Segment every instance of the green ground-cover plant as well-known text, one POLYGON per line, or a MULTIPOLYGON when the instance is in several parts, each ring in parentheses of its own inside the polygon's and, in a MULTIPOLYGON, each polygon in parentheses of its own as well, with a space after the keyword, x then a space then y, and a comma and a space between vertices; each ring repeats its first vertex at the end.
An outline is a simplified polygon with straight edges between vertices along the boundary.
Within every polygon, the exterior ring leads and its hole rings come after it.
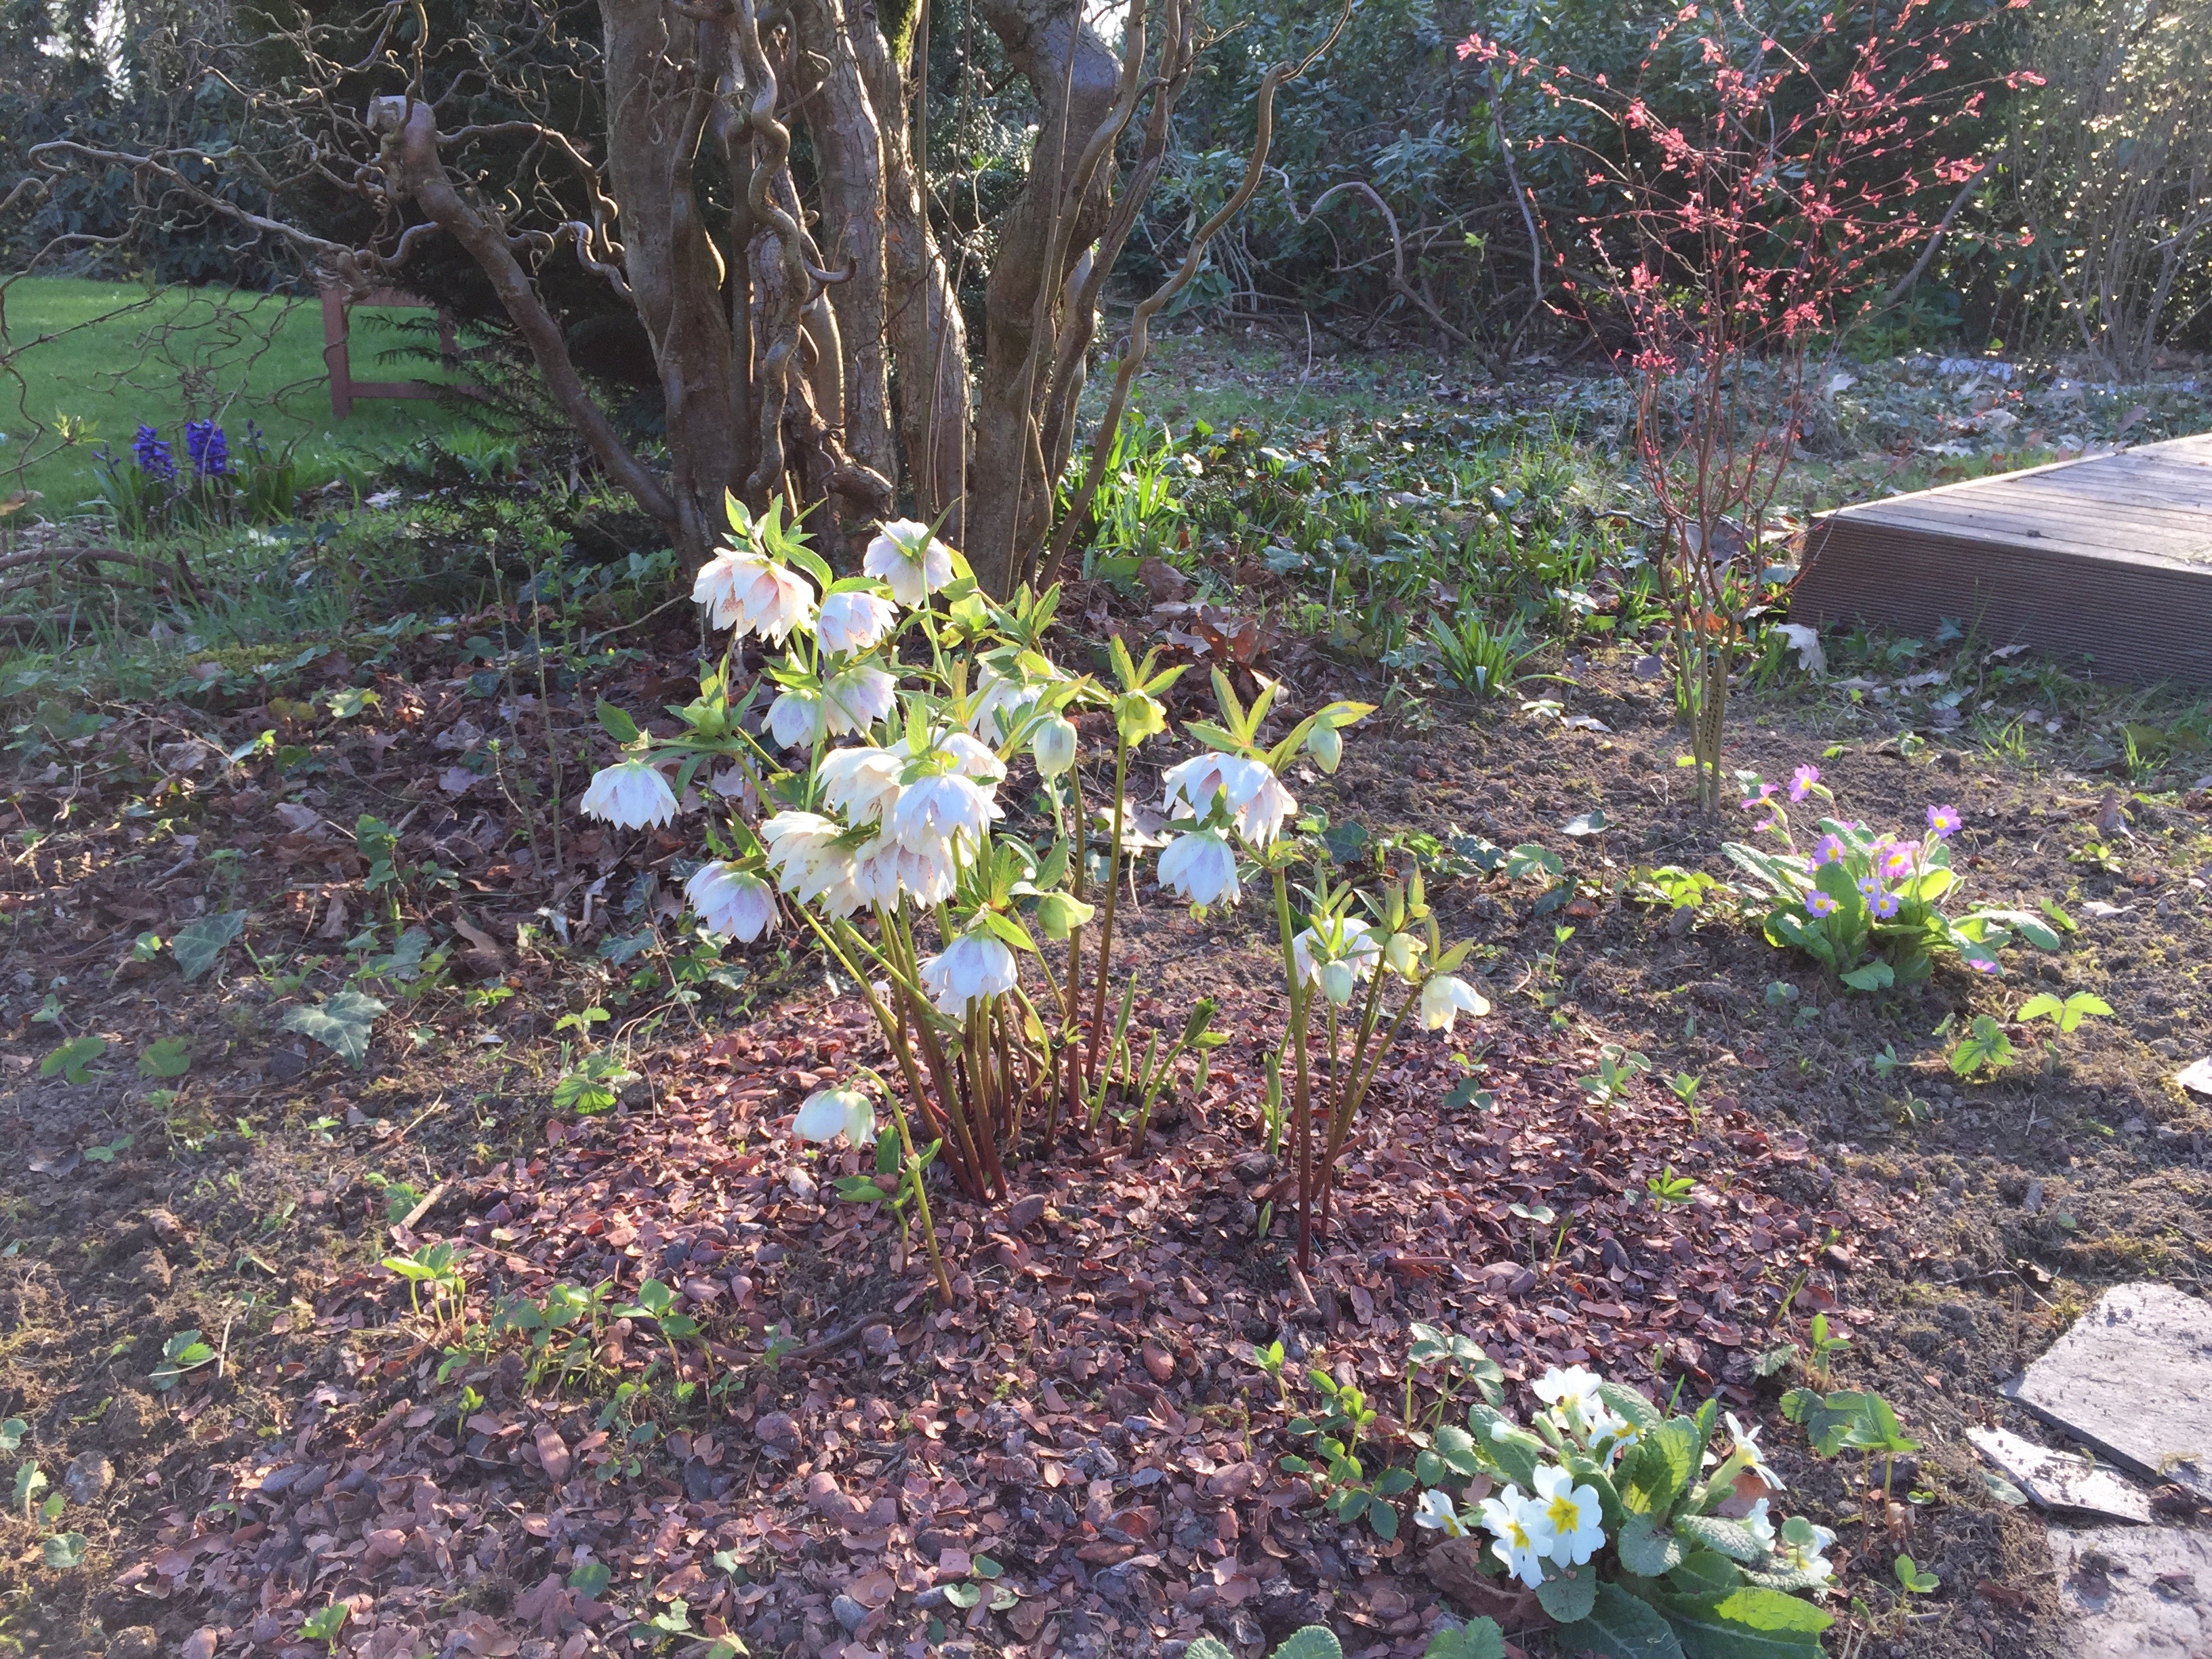
POLYGON ((1774 1517, 1771 1495, 1781 1490, 1750 1430, 1710 1401, 1693 1415, 1664 1413, 1640 1395, 1579 1368, 1549 1370, 1534 1386, 1543 1407, 1525 1428, 1487 1402, 1469 1407, 1466 1428, 1440 1426, 1431 1440, 1432 1456, 1448 1476, 1424 1492, 1414 1517, 1419 1526, 1454 1536, 1488 1534, 1487 1554, 1531 1590, 1559 1627, 1555 1638, 1565 1651, 1607 1655, 1817 1656, 1831 1618, 1814 1603, 1833 1577, 1825 1553, 1834 1535, 1802 1516, 1774 1517))
POLYGON ((2002 973, 1997 952, 2017 936, 2047 951, 2060 948, 2059 934, 2044 916, 2015 908, 1982 906, 1954 918, 1943 907, 1960 888, 1948 844, 1963 821, 1954 805, 1929 805, 1925 834, 1913 839, 1878 835, 1863 823, 1825 816, 1818 821, 1819 837, 1808 850, 1800 851, 1790 828, 1789 806, 1814 798, 1834 800, 1814 764, 1798 766, 1785 789, 1741 771, 1743 810, 1759 815, 1754 830, 1774 837, 1775 848, 1732 842, 1723 844, 1726 855, 1778 901, 1765 920, 1765 933, 1771 944, 1802 951, 1850 990, 1872 991, 1925 981, 1939 960, 1953 960, 1983 974, 2002 973))

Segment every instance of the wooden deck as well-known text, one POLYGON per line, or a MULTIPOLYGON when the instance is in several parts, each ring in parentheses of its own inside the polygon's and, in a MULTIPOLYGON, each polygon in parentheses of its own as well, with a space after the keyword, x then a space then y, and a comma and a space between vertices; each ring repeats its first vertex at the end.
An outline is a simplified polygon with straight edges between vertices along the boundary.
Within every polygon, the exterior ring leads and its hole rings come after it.
POLYGON ((2212 434, 1950 485, 1844 508, 1819 520, 1809 539, 1807 568, 1792 603, 1796 619, 1822 624, 1863 623, 1922 633, 1952 617, 1995 644, 2024 643, 2100 678, 2212 684, 2212 434))

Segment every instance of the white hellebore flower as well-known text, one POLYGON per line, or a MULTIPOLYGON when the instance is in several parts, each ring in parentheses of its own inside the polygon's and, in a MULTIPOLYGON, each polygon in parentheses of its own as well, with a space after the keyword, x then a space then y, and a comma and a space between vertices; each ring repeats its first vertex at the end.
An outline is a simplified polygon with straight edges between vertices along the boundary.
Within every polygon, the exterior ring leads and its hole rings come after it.
POLYGON ((1532 1590, 1546 1582, 1541 1563, 1551 1541, 1541 1505, 1531 1501, 1518 1487, 1507 1486, 1498 1496, 1484 1499, 1480 1508, 1484 1525, 1496 1536, 1492 1550, 1510 1572, 1532 1590))
POLYGON ((927 777, 906 787, 899 796, 887 826, 903 845, 918 853, 934 856, 939 847, 964 839, 970 854, 980 848, 989 819, 998 812, 989 795, 972 780, 955 771, 927 777))
POLYGON ((940 857, 913 852, 886 834, 864 846, 857 854, 854 879, 856 890, 866 903, 895 907, 902 890, 911 896, 918 906, 931 907, 949 898, 954 891, 956 873, 947 850, 939 846, 940 857))
POLYGON ((1031 738, 1032 755, 1040 777, 1049 779, 1066 774, 1074 763, 1078 745, 1078 732, 1073 723, 1059 714, 1046 715, 1037 725, 1031 738))
MULTIPOLYGON (((1355 918, 1346 918, 1339 922, 1335 957, 1342 959, 1360 981, 1371 976, 1382 955, 1382 945, 1371 937, 1367 925, 1355 918)), ((1300 983, 1310 983, 1315 979, 1316 954, 1329 961, 1329 947, 1313 929, 1308 927, 1293 939, 1293 962, 1300 983)))
POLYGON ((776 814, 763 823, 759 832, 767 849, 767 864, 778 876, 784 891, 795 892, 821 864, 835 860, 833 844, 844 830, 833 821, 811 812, 791 811, 776 814))
POLYGON ((629 830, 664 825, 672 821, 678 806, 672 789, 659 771, 646 761, 633 758, 599 770, 594 776, 579 804, 582 812, 629 830))
POLYGON ((1199 831, 1179 836, 1161 854, 1158 873, 1161 885, 1199 904, 1237 903, 1240 892, 1234 851, 1218 834, 1212 831, 1199 831))
POLYGON ((738 637, 755 632, 772 644, 781 645, 795 628, 805 627, 812 611, 813 589, 802 576, 750 549, 732 549, 719 553, 698 571, 692 598, 708 608, 714 626, 734 629, 738 637))
POLYGON ((1449 1494, 1439 1489, 1432 1488, 1425 1491, 1416 1508, 1413 1517, 1416 1525, 1425 1528, 1437 1530, 1450 1537, 1463 1536, 1466 1531, 1454 1501, 1449 1494))
POLYGON ((865 591, 848 590, 830 594, 823 600, 816 623, 816 636, 824 649, 839 654, 872 650, 888 633, 896 617, 896 608, 885 599, 865 591))
POLYGON ((901 794, 904 757, 884 748, 860 747, 836 750, 823 758, 817 775, 823 787, 823 798, 828 805, 844 812, 853 824, 878 822, 901 794))
POLYGON ((994 783, 1006 778, 1007 769, 991 747, 966 732, 952 731, 943 733, 933 745, 939 751, 952 756, 961 774, 980 782, 994 783))
POLYGON ((1455 976, 1441 975, 1432 977, 1421 988, 1420 1016, 1424 1029, 1451 1031, 1459 1015, 1463 1012, 1479 1018, 1492 1012, 1489 1002, 1464 981, 1455 976))
POLYGON ((771 704, 768 715, 768 728, 777 744, 784 747, 811 747, 823 736, 824 714, 821 692, 811 687, 794 687, 784 689, 771 704))
POLYGON ((1575 1485, 1573 1474, 1563 1467, 1546 1466, 1535 1473, 1536 1498, 1551 1534, 1547 1553, 1562 1567, 1584 1565, 1605 1542, 1599 1497, 1595 1486, 1575 1485))
POLYGON ((1295 808, 1295 801, 1265 763, 1209 750, 1171 768, 1164 775, 1164 805, 1172 817, 1180 805, 1191 817, 1204 819, 1217 796, 1224 800, 1238 833, 1255 846, 1265 846, 1275 837, 1285 818, 1295 808))
POLYGON ((825 1143, 834 1141, 841 1133, 854 1146, 872 1144, 876 1138, 876 1116, 872 1102, 866 1093, 850 1088, 833 1087, 812 1094, 802 1105, 793 1121, 793 1133, 802 1140, 825 1143))
POLYGON ((865 663, 850 665, 827 679, 823 689, 823 711, 828 733, 833 736, 861 732, 891 713, 896 705, 896 678, 878 666, 865 663))
POLYGON ((932 592, 951 582, 953 574, 951 550, 931 534, 928 526, 908 519, 885 523, 866 549, 863 562, 863 574, 884 580, 898 605, 908 609, 920 608, 932 592))
POLYGON ((974 1002, 1012 990, 1017 981, 1017 966, 1012 950, 994 936, 980 929, 956 939, 942 953, 921 962, 919 975, 937 1008, 949 1016, 962 1017, 974 1002))
POLYGON ((1384 945, 1385 961, 1392 970, 1404 977, 1413 978, 1415 963, 1424 947, 1419 937, 1407 931, 1390 934, 1384 945))
POLYGON ((688 879, 684 890, 687 899, 709 930, 745 943, 774 931, 778 914, 772 888, 758 876, 720 860, 705 863, 688 879))
POLYGON ((1758 1427, 1744 1425, 1731 1411, 1723 1415, 1733 1444, 1733 1455, 1741 1460, 1743 1466, 1757 1475, 1769 1488, 1778 1491, 1786 1489, 1781 1478, 1764 1460, 1757 1443, 1758 1427))
POLYGON ((1034 680, 1004 674, 987 662, 982 665, 975 688, 968 702, 967 729, 976 738, 988 743, 1012 732, 1021 723, 1049 681, 1065 678, 1056 669, 1048 678, 1034 680))

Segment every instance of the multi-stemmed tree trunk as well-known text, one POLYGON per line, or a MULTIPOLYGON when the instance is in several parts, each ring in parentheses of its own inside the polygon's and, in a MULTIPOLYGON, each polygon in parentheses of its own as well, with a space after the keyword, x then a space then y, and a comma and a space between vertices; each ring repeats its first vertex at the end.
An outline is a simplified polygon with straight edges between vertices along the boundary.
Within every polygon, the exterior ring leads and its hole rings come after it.
MULTIPOLYGON (((757 508, 781 495, 826 533, 902 512, 943 525, 991 591, 1004 593, 1079 541, 1082 526, 1053 521, 1104 283, 1167 155, 1171 114, 1206 40, 1195 0, 1133 0, 1116 45, 1087 22, 1082 0, 971 0, 1036 101, 1037 119, 1025 182, 989 228, 983 341, 971 343, 926 198, 927 0, 888 15, 869 0, 599 0, 600 40, 574 60, 593 96, 555 98, 526 52, 465 39, 410 56, 389 46, 428 16, 411 3, 277 33, 297 76, 234 76, 298 179, 342 183, 375 214, 382 236, 352 247, 261 217, 252 229, 290 239, 329 279, 360 287, 409 281, 409 263, 434 235, 449 237, 488 279, 555 399, 605 468, 696 559, 719 537, 726 490, 757 508), (665 455, 634 449, 579 370, 546 279, 571 259, 635 307, 665 407, 665 455)), ((206 182, 210 159, 161 148, 130 154, 67 141, 41 148, 44 166, 129 167, 150 194, 239 216, 206 182)), ((1274 88, 1306 65, 1281 64, 1262 81, 1261 135, 1242 191, 1195 235, 1184 264, 1141 312, 1109 410, 1118 419, 1150 311, 1195 273, 1203 244, 1258 181, 1274 88)))

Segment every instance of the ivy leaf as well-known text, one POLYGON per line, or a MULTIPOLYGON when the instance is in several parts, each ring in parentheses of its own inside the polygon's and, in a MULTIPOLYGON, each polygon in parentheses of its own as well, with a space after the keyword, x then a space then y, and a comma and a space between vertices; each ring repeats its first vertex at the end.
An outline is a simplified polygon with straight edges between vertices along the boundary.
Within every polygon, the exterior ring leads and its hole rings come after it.
POLYGON ((387 1011, 386 1004, 349 987, 336 994, 319 1006, 294 1008, 279 1024, 279 1029, 302 1034, 326 1046, 356 1069, 365 1061, 372 1028, 376 1018, 387 1011))
POLYGON ((249 913, 244 909, 202 916, 179 929, 171 941, 172 951, 184 979, 191 982, 216 966, 228 944, 241 934, 249 913))

